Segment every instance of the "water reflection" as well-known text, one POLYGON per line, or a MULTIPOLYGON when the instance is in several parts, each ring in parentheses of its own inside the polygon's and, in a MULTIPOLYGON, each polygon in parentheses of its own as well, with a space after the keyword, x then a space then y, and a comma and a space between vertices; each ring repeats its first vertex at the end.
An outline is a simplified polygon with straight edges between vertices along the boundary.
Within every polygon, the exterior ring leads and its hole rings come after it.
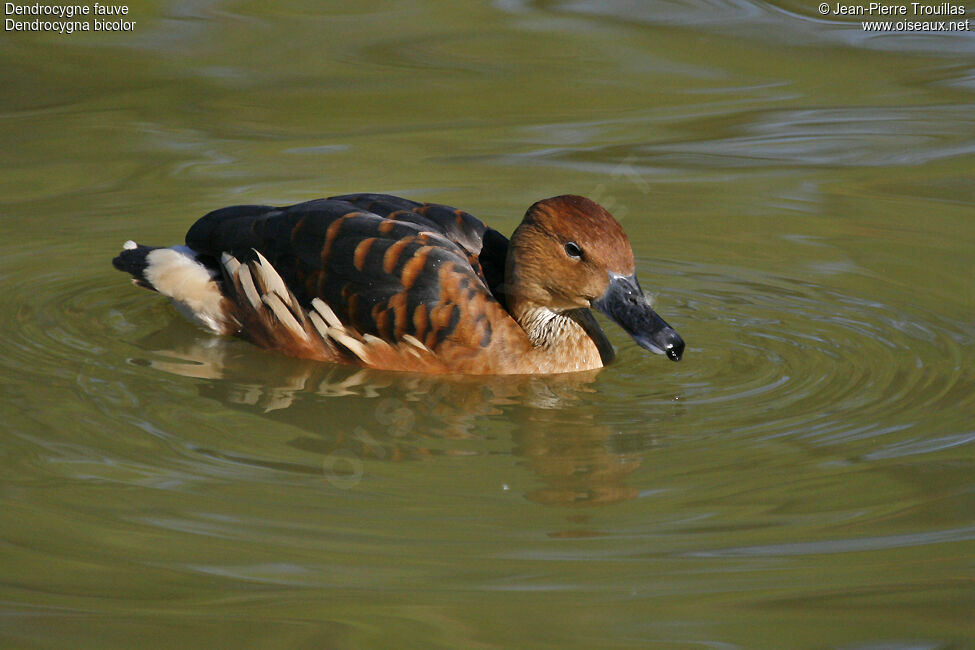
POLYGON ((187 340, 185 328, 164 328, 139 342, 148 353, 131 362, 178 375, 209 380, 201 385, 201 394, 227 406, 300 427, 305 433, 289 441, 289 446, 318 455, 322 464, 286 464, 234 457, 239 462, 304 473, 322 472, 337 487, 354 487, 362 477, 364 461, 403 461, 483 452, 449 442, 485 439, 485 419, 496 415, 512 433, 514 454, 521 457, 543 485, 524 494, 529 500, 547 505, 572 507, 605 505, 635 498, 639 492, 624 481, 640 464, 640 453, 656 443, 653 432, 620 433, 601 423, 598 409, 590 403, 597 371, 542 377, 444 377, 380 371, 292 359, 241 347, 239 342, 200 335, 187 340))
MULTIPOLYGON (((545 484, 525 495, 529 500, 549 506, 575 507, 600 506, 635 499, 639 491, 624 480, 640 466, 642 448, 629 448, 624 453, 615 448, 613 430, 594 421, 591 415, 586 420, 570 425, 564 422, 551 422, 554 418, 542 411, 531 427, 520 427, 515 436, 515 453, 524 458, 528 466, 545 484)), ((647 434, 640 442, 652 446, 653 434, 647 434)))

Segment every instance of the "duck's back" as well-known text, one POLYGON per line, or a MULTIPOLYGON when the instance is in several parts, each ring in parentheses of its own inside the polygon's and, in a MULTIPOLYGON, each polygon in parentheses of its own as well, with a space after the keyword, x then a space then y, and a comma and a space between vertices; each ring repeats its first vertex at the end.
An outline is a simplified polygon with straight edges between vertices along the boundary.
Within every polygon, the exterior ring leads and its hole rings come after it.
POLYGON ((339 196, 280 208, 252 205, 228 207, 206 215, 189 229, 185 244, 216 266, 225 252, 244 264, 258 261, 257 251, 267 260, 304 310, 311 310, 316 297, 325 303, 349 331, 375 337, 392 344, 402 343, 404 336, 421 343, 443 358, 452 344, 455 354, 472 354, 489 347, 498 329, 508 329, 514 324, 490 288, 502 285, 507 239, 468 213, 447 206, 419 203, 388 195, 365 194, 339 196))

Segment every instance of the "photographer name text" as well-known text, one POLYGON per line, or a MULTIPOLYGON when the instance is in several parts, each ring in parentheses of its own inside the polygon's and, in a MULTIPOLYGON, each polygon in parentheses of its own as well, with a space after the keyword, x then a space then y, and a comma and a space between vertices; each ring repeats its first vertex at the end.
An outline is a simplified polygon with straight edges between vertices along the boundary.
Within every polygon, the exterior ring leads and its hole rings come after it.
MULTIPOLYGON (((965 14, 965 5, 956 5, 946 2, 936 5, 923 4, 915 2, 904 4, 887 4, 876 2, 871 2, 867 4, 847 4, 835 3, 829 12, 833 15, 859 15, 882 16, 922 16, 929 17, 952 16, 961 16, 965 14)), ((824 3, 821 7, 831 7, 824 3)))

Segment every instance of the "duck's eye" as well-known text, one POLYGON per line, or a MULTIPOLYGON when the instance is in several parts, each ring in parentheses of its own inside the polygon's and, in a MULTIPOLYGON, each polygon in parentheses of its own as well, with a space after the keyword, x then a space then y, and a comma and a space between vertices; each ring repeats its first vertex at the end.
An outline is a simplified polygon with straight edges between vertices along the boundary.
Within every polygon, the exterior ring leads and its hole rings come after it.
POLYGON ((579 259, 582 257, 582 252, 579 246, 574 242, 567 242, 564 248, 567 255, 572 258, 579 259))

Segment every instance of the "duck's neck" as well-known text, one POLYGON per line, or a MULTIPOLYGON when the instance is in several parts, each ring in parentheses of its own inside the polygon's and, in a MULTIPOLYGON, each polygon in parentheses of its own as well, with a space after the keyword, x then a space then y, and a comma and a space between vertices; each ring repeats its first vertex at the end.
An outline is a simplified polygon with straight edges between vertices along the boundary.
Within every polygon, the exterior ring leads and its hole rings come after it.
POLYGON ((603 367, 613 360, 613 348, 590 311, 583 308, 558 311, 531 303, 516 301, 512 313, 525 331, 532 345, 532 359, 542 372, 561 372, 567 370, 585 370, 603 367))
POLYGON ((534 223, 530 211, 510 239, 506 255, 504 292, 507 309, 527 335, 531 346, 523 364, 539 372, 550 373, 601 368, 613 359, 613 351, 611 345, 590 311, 567 298, 559 296, 549 285, 552 268, 546 264, 548 234, 534 223))

